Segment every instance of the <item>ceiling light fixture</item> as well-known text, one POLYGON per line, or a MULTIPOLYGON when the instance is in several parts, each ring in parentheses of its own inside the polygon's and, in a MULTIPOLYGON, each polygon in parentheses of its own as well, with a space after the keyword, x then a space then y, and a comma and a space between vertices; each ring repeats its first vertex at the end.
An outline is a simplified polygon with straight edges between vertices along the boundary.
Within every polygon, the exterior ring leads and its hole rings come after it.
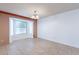
POLYGON ((35 19, 39 19, 39 17, 37 11, 35 9, 33 16, 30 18, 35 19))

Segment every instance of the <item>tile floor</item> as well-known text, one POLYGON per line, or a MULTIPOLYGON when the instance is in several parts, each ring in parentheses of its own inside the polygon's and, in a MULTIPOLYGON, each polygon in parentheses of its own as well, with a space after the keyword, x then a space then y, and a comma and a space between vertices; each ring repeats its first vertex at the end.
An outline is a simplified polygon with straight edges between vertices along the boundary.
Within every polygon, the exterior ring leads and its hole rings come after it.
POLYGON ((5 46, 0 47, 0 55, 78 55, 79 53, 79 48, 76 48, 68 46, 61 44, 53 42, 47 40, 39 39, 22 39, 20 40, 14 41, 14 42, 5 46))

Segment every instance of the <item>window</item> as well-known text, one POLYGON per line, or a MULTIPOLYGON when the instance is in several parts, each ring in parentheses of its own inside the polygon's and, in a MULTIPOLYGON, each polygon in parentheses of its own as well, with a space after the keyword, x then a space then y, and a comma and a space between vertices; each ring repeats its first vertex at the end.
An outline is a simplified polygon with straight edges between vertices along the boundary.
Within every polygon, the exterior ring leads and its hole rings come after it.
POLYGON ((10 43, 14 41, 15 40, 27 38, 33 38, 33 22, 31 21, 21 19, 10 17, 9 20, 9 24, 10 28, 9 26, 10 32, 9 31, 10 37, 10 41, 9 39, 10 43))
POLYGON ((27 22, 23 20, 16 18, 10 18, 10 35, 14 35, 18 34, 27 33, 27 22))
POLYGON ((15 33, 16 31, 15 35, 16 34, 26 33, 27 27, 27 23, 24 21, 19 20, 15 20, 15 33))
POLYGON ((16 34, 20 34, 33 35, 33 22, 31 21, 21 19, 10 17, 9 23, 10 29, 9 27, 10 31, 10 36, 15 36, 16 34))

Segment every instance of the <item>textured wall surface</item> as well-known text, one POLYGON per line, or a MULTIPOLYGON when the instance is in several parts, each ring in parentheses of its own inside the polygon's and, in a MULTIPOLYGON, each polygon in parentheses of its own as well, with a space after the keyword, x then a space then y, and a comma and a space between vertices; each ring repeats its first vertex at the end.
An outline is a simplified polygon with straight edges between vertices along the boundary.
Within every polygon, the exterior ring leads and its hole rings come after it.
POLYGON ((0 14, 0 45, 8 44, 9 42, 9 16, 4 14, 0 14))

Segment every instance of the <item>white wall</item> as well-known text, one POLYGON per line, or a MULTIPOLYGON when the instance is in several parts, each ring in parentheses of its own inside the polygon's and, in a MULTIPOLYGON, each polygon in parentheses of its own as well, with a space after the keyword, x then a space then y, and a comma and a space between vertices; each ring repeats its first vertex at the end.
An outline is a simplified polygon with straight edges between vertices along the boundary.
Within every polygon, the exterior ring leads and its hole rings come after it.
POLYGON ((75 10, 74 10, 67 12, 66 12, 59 14, 53 15, 43 19, 40 19, 38 22, 38 37, 41 38, 56 42, 64 44, 75 47, 79 48, 79 9, 75 10))

